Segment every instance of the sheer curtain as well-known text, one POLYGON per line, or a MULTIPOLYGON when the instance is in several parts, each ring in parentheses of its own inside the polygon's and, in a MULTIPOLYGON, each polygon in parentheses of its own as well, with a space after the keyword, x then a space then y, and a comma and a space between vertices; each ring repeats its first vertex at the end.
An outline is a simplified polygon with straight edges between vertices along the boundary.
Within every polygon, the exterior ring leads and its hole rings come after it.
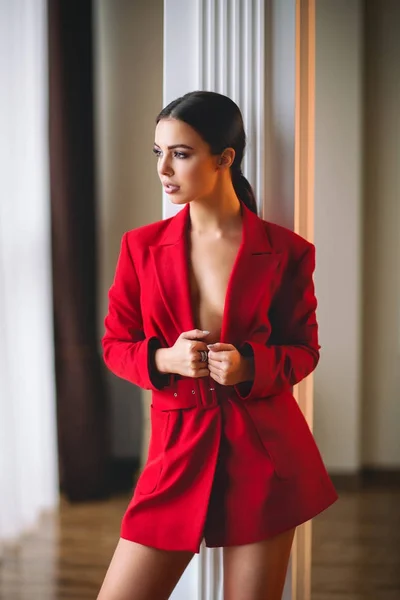
POLYGON ((48 161, 47 60, 47 20, 45 0, 0 0, 0 306, 0 545, 34 527, 41 510, 54 508, 58 503, 58 482, 51 286, 50 215, 48 161))

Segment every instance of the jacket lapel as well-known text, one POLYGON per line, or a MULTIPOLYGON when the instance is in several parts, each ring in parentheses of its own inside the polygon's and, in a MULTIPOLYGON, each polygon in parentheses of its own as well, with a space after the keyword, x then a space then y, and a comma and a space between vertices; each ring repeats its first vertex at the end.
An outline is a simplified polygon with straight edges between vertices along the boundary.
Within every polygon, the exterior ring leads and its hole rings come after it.
MULTIPOLYGON (((245 339, 248 334, 257 326, 256 320, 257 310, 267 294, 271 297, 280 262, 280 253, 274 252, 265 229, 265 223, 242 203, 242 241, 228 283, 224 308, 220 341, 236 345, 245 339)), ((190 211, 188 203, 178 214, 172 217, 161 241, 156 245, 150 247, 152 258, 160 293, 177 334, 196 328, 192 312, 189 273, 189 249, 188 238, 190 211)))
POLYGON ((156 246, 149 246, 160 293, 170 317, 175 327, 177 336, 184 331, 196 329, 192 312, 189 278, 188 247, 187 239, 189 222, 189 203, 172 218, 161 241, 156 246))

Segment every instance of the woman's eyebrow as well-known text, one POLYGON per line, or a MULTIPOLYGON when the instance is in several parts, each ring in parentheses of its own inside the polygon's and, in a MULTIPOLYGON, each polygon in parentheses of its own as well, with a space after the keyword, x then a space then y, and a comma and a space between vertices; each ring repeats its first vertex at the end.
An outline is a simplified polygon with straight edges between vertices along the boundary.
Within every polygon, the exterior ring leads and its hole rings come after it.
MULTIPOLYGON (((169 150, 177 148, 183 148, 187 149, 194 150, 194 148, 188 145, 184 144, 176 144, 174 145, 168 146, 168 148, 169 150)), ((154 146, 157 146, 159 149, 160 147, 155 143, 154 141, 154 146)))

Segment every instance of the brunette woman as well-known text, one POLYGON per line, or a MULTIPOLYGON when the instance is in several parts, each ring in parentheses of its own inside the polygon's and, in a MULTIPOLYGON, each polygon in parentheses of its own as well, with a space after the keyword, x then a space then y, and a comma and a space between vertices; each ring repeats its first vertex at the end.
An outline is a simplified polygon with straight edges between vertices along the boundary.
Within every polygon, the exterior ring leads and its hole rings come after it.
POLYGON ((246 140, 240 108, 228 97, 214 92, 194 91, 171 102, 156 118, 154 151, 159 178, 172 203, 183 208, 175 216, 124 233, 114 281, 111 287, 103 341, 105 363, 116 375, 152 392, 149 456, 122 520, 120 538, 98 598, 102 600, 167 600, 203 539, 208 547, 223 547, 224 600, 281 600, 295 528, 330 506, 338 497, 327 472, 310 429, 292 393, 292 387, 314 370, 320 357, 313 276, 315 265, 315 246, 290 230, 259 218, 253 190, 241 170, 246 140))

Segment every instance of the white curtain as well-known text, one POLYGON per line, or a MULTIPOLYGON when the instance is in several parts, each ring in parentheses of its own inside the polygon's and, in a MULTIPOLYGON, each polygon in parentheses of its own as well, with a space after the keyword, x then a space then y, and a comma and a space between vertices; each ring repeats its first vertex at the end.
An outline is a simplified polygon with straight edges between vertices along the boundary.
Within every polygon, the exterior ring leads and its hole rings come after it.
POLYGON ((58 505, 58 486, 55 393, 52 320, 48 147, 47 80, 47 20, 45 0, 0 0, 0 296, 0 550, 3 543, 34 527, 42 510, 52 509, 58 505))

